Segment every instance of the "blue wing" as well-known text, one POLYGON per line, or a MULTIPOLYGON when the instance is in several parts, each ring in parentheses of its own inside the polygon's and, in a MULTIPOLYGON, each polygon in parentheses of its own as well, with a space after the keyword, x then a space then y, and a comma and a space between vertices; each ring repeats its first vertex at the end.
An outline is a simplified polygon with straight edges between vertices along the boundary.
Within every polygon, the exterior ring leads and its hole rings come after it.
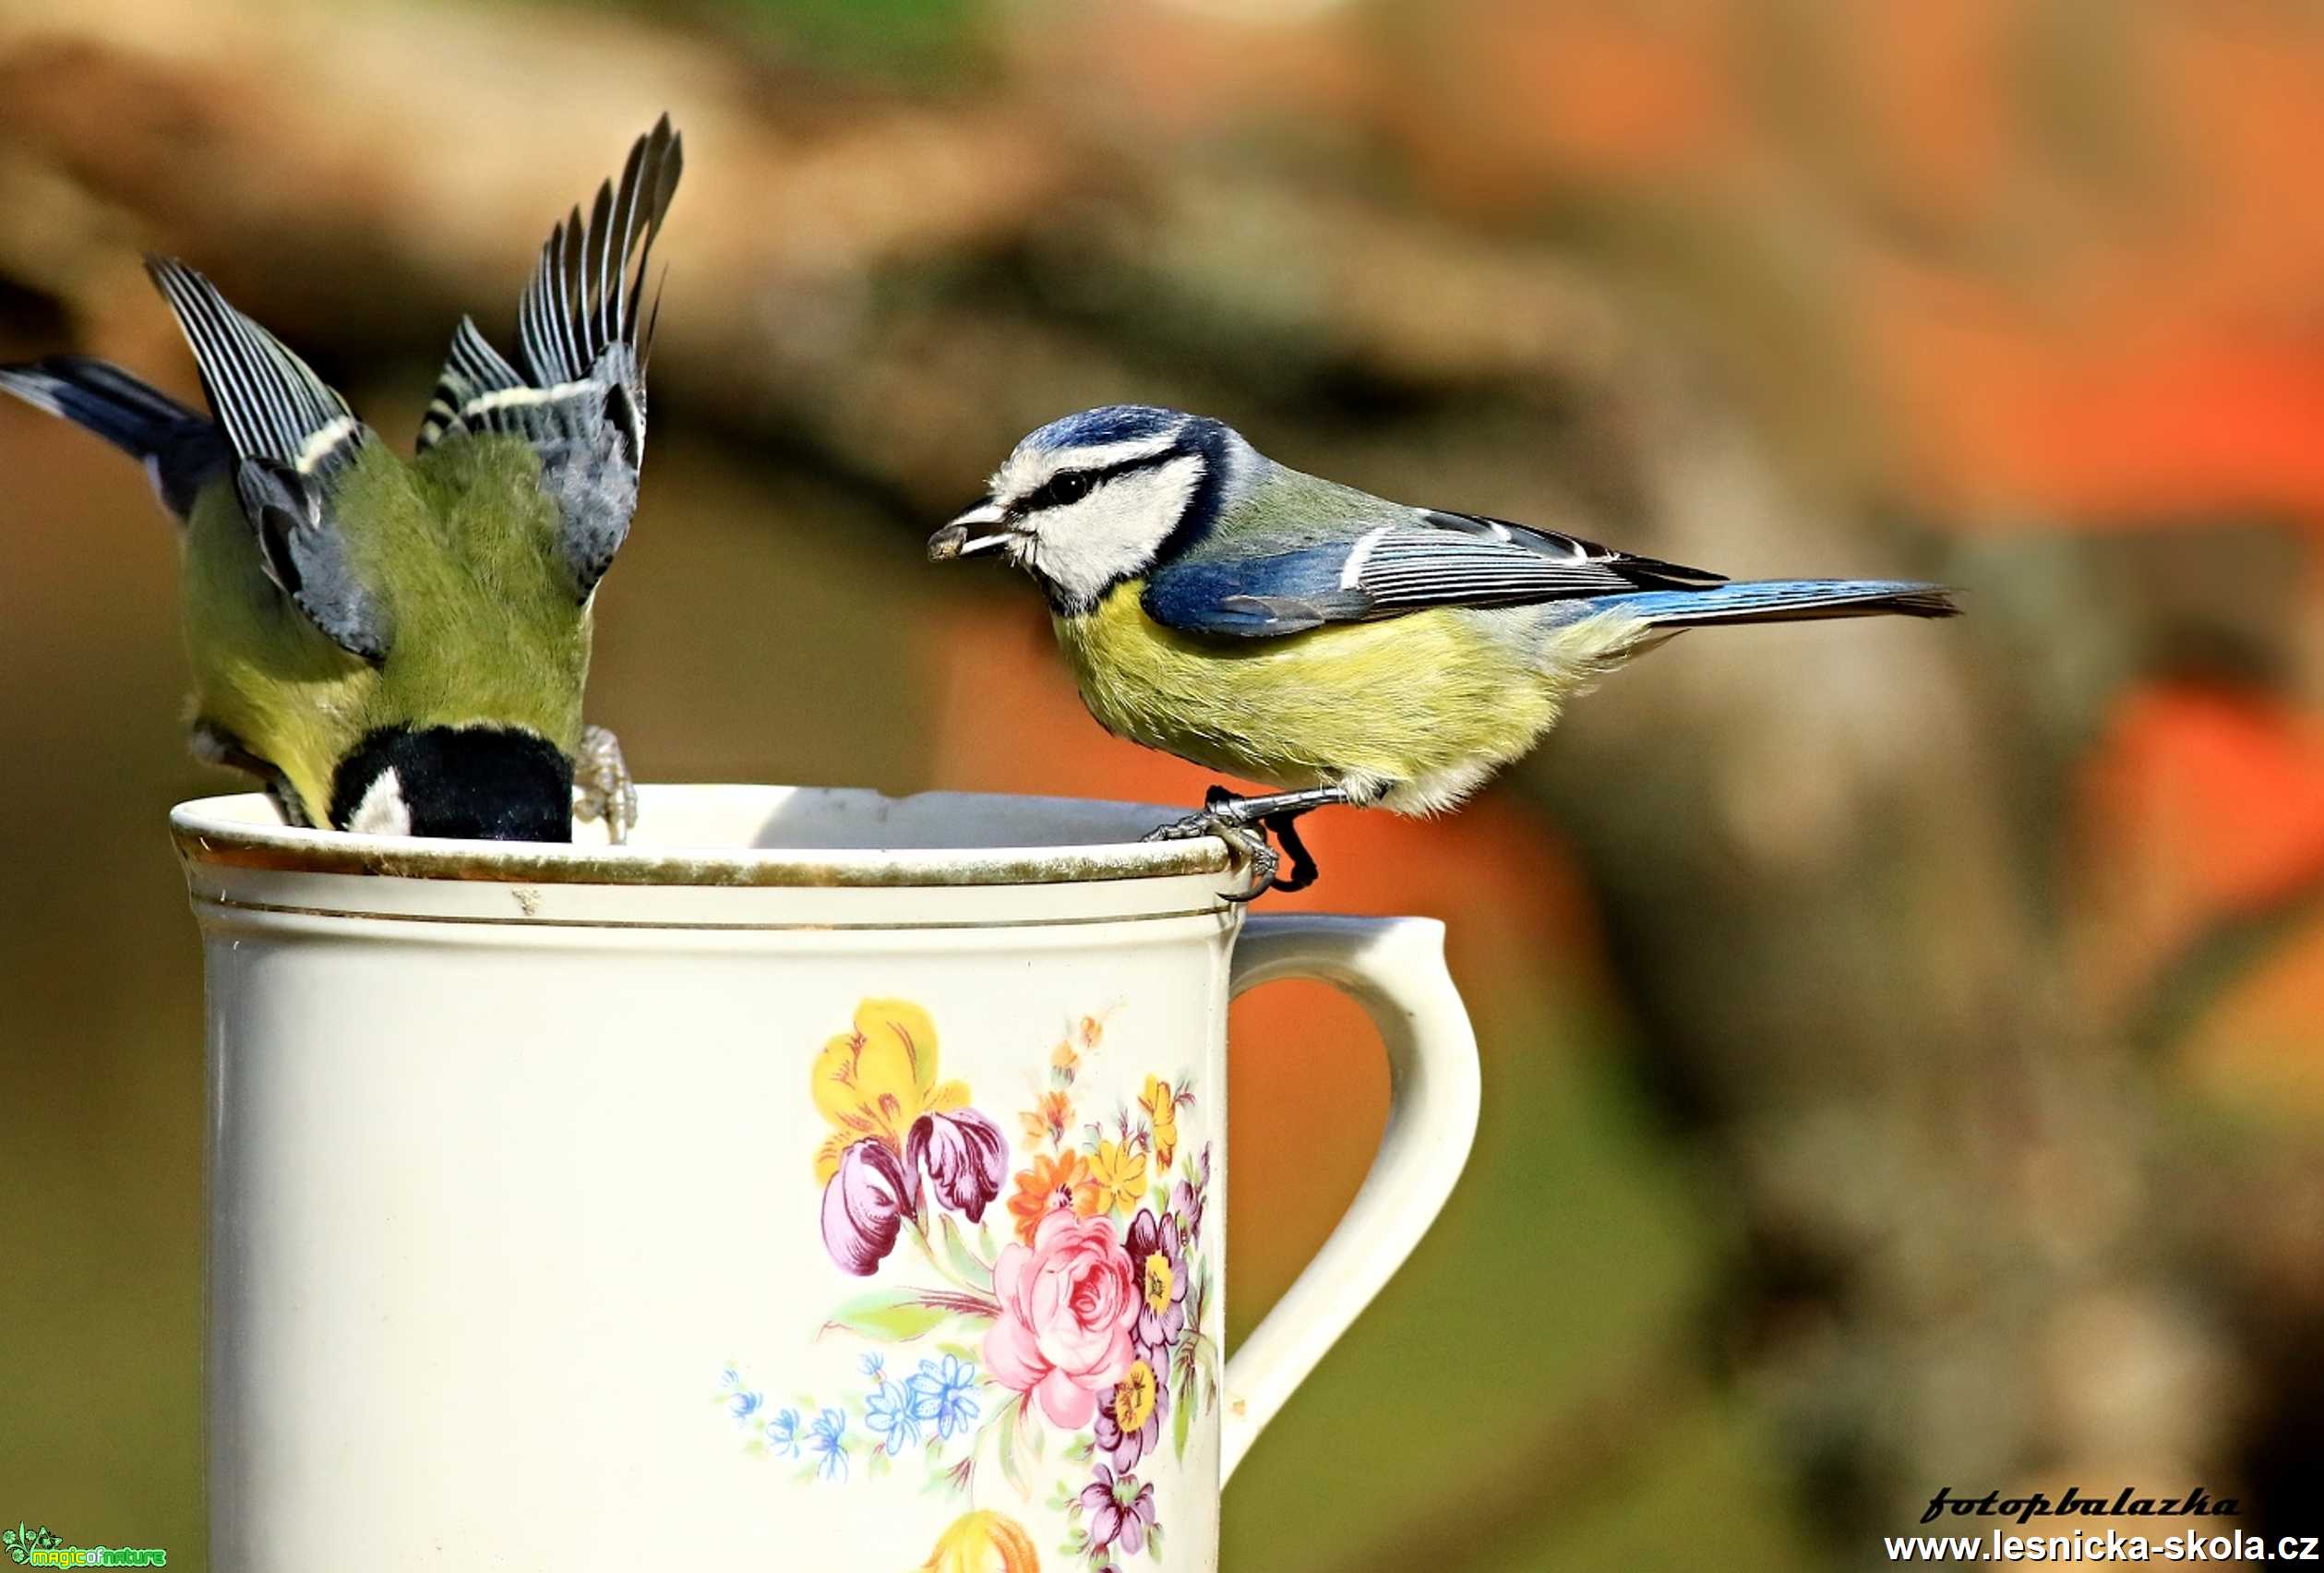
POLYGON ((171 258, 150 258, 148 270, 166 298, 195 355, 202 383, 231 452, 235 490, 256 535, 265 572, 322 633, 351 654, 375 663, 384 660, 391 634, 385 605, 359 577, 333 507, 341 483, 375 438, 341 396, 274 335, 228 303, 208 278, 171 258))
POLYGON ((1332 623, 1374 620, 1436 606, 1507 606, 1655 591, 1681 594, 1723 584, 1723 576, 1618 551, 1571 535, 1477 515, 1424 510, 1340 541, 1280 553, 1242 557, 1191 556, 1165 565, 1149 574, 1142 604, 1156 621, 1187 632, 1254 638, 1281 636, 1332 623))

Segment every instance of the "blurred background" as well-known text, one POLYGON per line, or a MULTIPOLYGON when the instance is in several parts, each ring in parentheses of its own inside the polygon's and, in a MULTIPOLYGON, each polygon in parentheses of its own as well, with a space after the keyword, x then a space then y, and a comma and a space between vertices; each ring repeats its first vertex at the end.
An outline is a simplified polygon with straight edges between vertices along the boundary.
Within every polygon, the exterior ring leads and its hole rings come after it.
MULTIPOLYGON (((644 506, 602 597, 592 714, 620 732, 641 777, 1036 790, 1193 802, 1206 776, 1101 735, 1057 667, 1037 596, 1001 570, 926 570, 921 545, 1026 428, 1079 406, 1132 398, 1222 415, 1278 458, 1398 498, 1543 522, 1737 575, 1924 573, 1965 586, 1968 618, 1743 630, 1681 641, 1606 683, 1528 762, 1442 823, 1332 812, 1308 822, 1325 878, 1291 907, 1442 915, 1486 1053, 1485 1128, 1455 1203, 1403 1275, 1269 1432, 1227 1496, 1230 1569, 1869 1568, 1936 1490, 2210 1490, 2280 1532, 2324 1495, 2324 214, 2306 160, 2324 140, 2324 8, 2310 0, 1990 0, 1866 6, 1838 0, 695 1, 691 4, 0 0, 0 358, 79 348, 198 396, 189 361, 138 258, 183 254, 302 352, 387 434, 413 432, 459 311, 504 342, 540 236, 666 107, 690 158, 669 230, 644 506)), ((15 404, 0 408, 0 1514, 201 1567, 199 956, 162 821, 172 800, 241 786, 185 755, 171 534, 133 465, 15 404)), ((1385 1077, 1360 1017, 1333 996, 1283 985, 1237 1012, 1231 1330, 1249 1329, 1353 1194, 1381 1126, 1385 1077)))

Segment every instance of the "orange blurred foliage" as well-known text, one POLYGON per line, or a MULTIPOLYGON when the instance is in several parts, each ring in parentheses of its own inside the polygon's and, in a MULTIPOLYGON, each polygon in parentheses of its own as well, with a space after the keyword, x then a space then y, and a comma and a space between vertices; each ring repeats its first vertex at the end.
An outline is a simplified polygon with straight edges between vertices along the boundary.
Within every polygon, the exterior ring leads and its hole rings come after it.
MULTIPOLYGON (((2205 937, 2227 926, 2261 918, 2324 883, 2324 722, 2277 699, 2188 685, 2157 685, 2130 692, 2122 701, 2085 774, 2080 822, 2086 981, 2109 1013, 2141 1003, 2143 993, 2205 937)), ((2222 1006, 2238 1027, 2189 1051, 2212 1063, 2324 1087, 2324 1041, 2317 1002, 2324 998, 2324 931, 2311 916, 2308 939, 2290 944, 2258 976, 2244 979, 2222 1006)))

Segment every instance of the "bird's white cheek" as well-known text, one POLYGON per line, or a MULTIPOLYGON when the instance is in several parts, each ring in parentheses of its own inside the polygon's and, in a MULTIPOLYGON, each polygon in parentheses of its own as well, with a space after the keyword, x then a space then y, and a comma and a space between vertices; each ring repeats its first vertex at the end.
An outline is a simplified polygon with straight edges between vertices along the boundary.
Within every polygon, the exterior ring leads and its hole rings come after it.
POLYGON ((1104 485, 1083 502, 1042 516, 1033 565, 1073 597, 1094 597, 1111 584, 1147 568, 1187 507, 1201 473, 1201 462, 1191 455, 1151 469, 1131 472, 1104 485))
POLYGON ((400 778, 392 767, 376 778, 365 793, 345 828, 352 834, 400 836, 412 835, 412 815, 402 794, 400 778))

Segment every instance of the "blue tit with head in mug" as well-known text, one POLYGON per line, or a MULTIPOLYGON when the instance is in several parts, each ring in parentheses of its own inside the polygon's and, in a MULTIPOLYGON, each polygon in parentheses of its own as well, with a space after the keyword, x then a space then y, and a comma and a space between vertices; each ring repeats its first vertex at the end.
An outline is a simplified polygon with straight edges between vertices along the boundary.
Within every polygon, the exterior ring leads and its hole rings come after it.
POLYGON ((520 305, 515 364, 464 318, 456 331, 412 460, 401 459, 300 356, 184 263, 155 258, 148 266, 191 346, 209 408, 198 412, 112 364, 75 354, 0 367, 0 389, 87 429, 138 460, 181 529, 181 608, 194 678, 194 751, 257 775, 289 823, 377 834, 569 842, 573 817, 604 818, 617 841, 635 811, 635 795, 612 735, 581 721, 595 590, 631 523, 641 466, 652 318, 641 299, 648 258, 682 170, 682 144, 665 118, 634 144, 621 176, 553 230, 520 305))
POLYGON ((1277 463, 1218 420, 1144 405, 1112 405, 1066 416, 1025 436, 990 478, 986 498, 930 538, 938 561, 992 553, 1029 574, 1047 596, 1058 642, 1091 714, 1114 734, 1277 790, 1244 798, 1214 786, 1205 811, 1160 829, 1158 835, 1224 835, 1258 863, 1256 890, 1301 888, 1316 877, 1295 822, 1312 809, 1345 803, 1422 815, 1449 809, 1541 739, 1569 699, 1623 661, 1688 629, 1877 615, 1947 617, 1958 609, 1944 588, 1903 580, 1791 579, 1733 582, 1716 573, 1607 547, 1573 534, 1472 513, 1406 505, 1277 463), (1285 873, 1261 832, 1272 831, 1291 859, 1285 873))

